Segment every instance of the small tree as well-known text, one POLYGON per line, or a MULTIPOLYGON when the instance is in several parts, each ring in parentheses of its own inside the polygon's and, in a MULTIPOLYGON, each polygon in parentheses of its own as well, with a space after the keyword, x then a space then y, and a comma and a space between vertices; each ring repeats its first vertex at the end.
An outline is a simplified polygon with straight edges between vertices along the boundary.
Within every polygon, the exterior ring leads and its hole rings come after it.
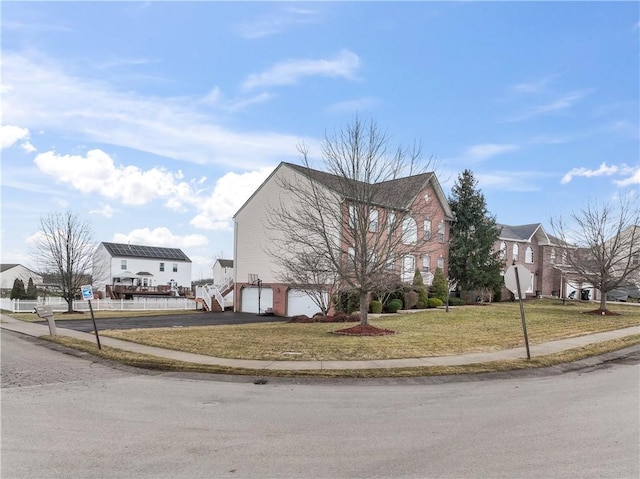
POLYGON ((572 227, 568 226, 561 217, 551 220, 554 233, 560 239, 559 244, 570 267, 569 274, 579 282, 589 283, 601 291, 601 297, 598 312, 607 313, 606 298, 608 292, 632 282, 638 281, 640 274, 640 208, 631 200, 621 200, 619 206, 615 207, 609 203, 600 204, 596 201, 590 202, 579 211, 571 213, 572 227))
POLYGON ((14 281, 10 296, 10 299, 19 299, 21 300, 26 298, 26 294, 24 286, 22 279, 16 278, 14 281))
POLYGON ((432 285, 430 289, 431 297, 439 298, 444 304, 447 300, 448 294, 448 288, 447 281, 441 269, 437 268, 434 274, 432 285))
POLYGON ((428 302, 428 297, 427 288, 424 283, 422 275, 420 271, 416 269, 413 280, 413 289, 418 295, 418 308, 421 309, 426 307, 428 302))
POLYGON ((92 255, 95 248, 90 227, 75 213, 69 211, 65 213, 54 213, 41 218, 41 231, 35 242, 33 254, 41 266, 41 270, 49 274, 54 282, 53 289, 67 302, 68 312, 73 312, 73 301, 80 292, 81 286, 89 281, 92 264, 92 255))
POLYGON ((500 272, 504 265, 499 258, 499 251, 494 251, 495 243, 499 234, 499 229, 493 216, 488 213, 484 196, 477 187, 477 183, 470 170, 464 170, 453 187, 449 202, 455 218, 450 230, 449 276, 458 286, 465 296, 471 290, 486 289, 493 289, 494 285, 502 280, 500 272))
POLYGON ((26 299, 36 300, 38 296, 37 288, 36 287, 32 278, 29 278, 28 284, 26 292, 26 299))

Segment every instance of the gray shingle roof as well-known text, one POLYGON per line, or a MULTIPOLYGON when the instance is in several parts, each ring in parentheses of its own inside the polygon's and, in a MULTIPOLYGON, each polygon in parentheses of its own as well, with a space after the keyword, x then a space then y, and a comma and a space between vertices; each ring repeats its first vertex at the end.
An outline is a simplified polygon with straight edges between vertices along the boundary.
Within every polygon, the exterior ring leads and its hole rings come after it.
POLYGON ((130 257, 165 260, 171 260, 187 262, 191 262, 191 261, 182 250, 175 248, 169 248, 149 246, 125 244, 118 243, 102 242, 102 243, 112 257, 130 257))
POLYGON ((217 261, 220 265, 222 267, 228 268, 232 268, 233 266, 233 260, 227 259, 218 259, 217 261))
POLYGON ((507 225, 499 224, 497 225, 501 230, 499 237, 501 239, 519 241, 530 241, 536 232, 541 227, 541 223, 533 223, 535 224, 519 225, 507 225))

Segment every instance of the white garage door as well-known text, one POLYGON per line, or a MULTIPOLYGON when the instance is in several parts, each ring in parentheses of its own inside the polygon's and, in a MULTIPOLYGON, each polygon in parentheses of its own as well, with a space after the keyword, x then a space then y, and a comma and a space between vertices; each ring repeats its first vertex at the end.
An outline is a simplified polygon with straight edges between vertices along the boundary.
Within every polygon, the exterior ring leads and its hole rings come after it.
POLYGON ((269 287, 264 287, 260 288, 256 287, 244 287, 241 291, 241 312, 258 313, 264 313, 269 308, 273 308, 273 290, 269 287), (258 301, 260 301, 260 306, 259 304, 260 312, 258 309, 258 301), (259 291, 261 288, 260 297, 259 296, 259 291))
POLYGON ((308 294, 300 290, 292 289, 288 291, 287 302, 287 316, 305 315, 312 318, 314 314, 321 312, 319 307, 314 302, 308 294))

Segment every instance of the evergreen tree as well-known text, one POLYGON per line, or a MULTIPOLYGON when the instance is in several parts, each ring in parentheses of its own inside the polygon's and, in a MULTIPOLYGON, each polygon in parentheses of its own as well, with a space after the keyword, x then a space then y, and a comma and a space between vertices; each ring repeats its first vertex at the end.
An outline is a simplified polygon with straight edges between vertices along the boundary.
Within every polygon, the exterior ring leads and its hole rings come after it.
POLYGON ((458 178, 456 183, 453 187, 449 201, 455 220, 450 229, 449 277, 457 282, 458 287, 465 295, 476 290, 491 290, 502 282, 500 271, 504 265, 498 256, 499 252, 493 250, 500 231, 493 216, 488 213, 484 196, 477 187, 477 182, 470 170, 465 170, 458 178))
POLYGON ((426 308, 428 300, 427 288, 424 283, 422 275, 420 271, 416 269, 413 280, 413 290, 419 295, 418 302, 418 309, 426 308))
POLYGON ((445 278, 441 268, 437 268, 435 272, 430 290, 431 297, 440 298, 443 302, 446 302, 448 294, 448 287, 446 278, 445 278))
POLYGON ((18 278, 17 277, 14 281, 13 287, 11 292, 10 299, 25 299, 26 295, 24 284, 22 280, 18 278))
POLYGON ((26 299, 35 300, 36 300, 38 295, 37 290, 37 289, 32 278, 29 278, 29 279, 26 292, 26 299))

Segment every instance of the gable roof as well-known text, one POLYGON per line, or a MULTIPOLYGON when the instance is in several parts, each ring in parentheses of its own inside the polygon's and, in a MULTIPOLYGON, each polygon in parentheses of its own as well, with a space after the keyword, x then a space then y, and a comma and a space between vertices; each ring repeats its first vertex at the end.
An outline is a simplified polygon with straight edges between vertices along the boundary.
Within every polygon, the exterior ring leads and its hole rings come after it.
POLYGON ((233 260, 227 259, 218 259, 216 262, 220 264, 221 267, 228 268, 232 268, 233 266, 233 260))
POLYGON ((496 225, 501 229, 498 239, 516 241, 530 241, 537 231, 537 230, 543 226, 539 223, 533 223, 535 224, 519 225, 506 225, 500 224, 496 225))
POLYGON ((188 262, 192 262, 181 249, 173 248, 169 248, 150 246, 137 245, 106 242, 100 243, 105 247, 108 253, 113 257, 130 257, 150 259, 170 260, 188 262))
POLYGON ((38 273, 37 273, 30 269, 20 264, 0 264, 0 272, 4 272, 14 268, 17 267, 22 267, 28 271, 38 276, 42 276, 38 273))
MULTIPOLYGON (((378 188, 376 196, 385 199, 379 206, 402 210, 410 207, 418 195, 427 184, 431 183, 435 193, 443 209, 447 219, 452 220, 453 215, 440 184, 432 171, 390 180, 374 184, 378 188)), ((264 185, 279 168, 286 166, 337 193, 345 198, 349 198, 349 184, 354 182, 361 183, 356 180, 352 180, 329 173, 286 162, 282 162, 262 184, 264 185)), ((244 204, 238 211, 234 217, 243 209, 244 204)), ((251 199, 253 195, 246 201, 245 206, 251 199)))

